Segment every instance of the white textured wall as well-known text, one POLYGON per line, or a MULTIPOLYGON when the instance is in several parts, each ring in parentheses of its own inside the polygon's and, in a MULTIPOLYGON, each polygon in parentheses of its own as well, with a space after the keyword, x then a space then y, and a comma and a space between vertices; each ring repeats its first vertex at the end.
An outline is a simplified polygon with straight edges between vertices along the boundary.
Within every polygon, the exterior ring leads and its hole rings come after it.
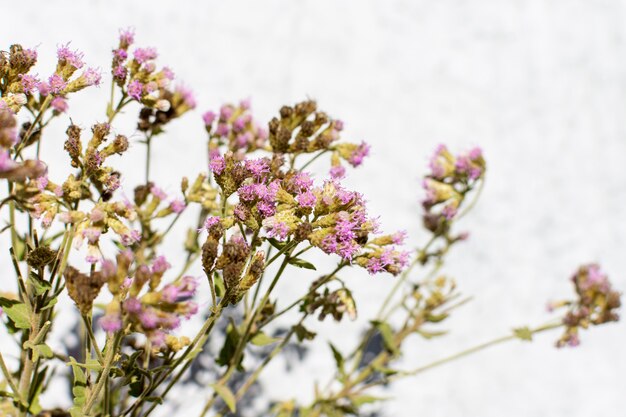
MULTIPOLYGON (((473 238, 451 255, 448 269, 465 293, 475 296, 474 302, 461 310, 447 325, 453 334, 433 343, 414 342, 405 359, 409 367, 504 333, 512 326, 542 322, 545 300, 571 295, 568 278, 580 262, 599 261, 606 267, 618 288, 626 289, 626 223, 622 214, 626 199, 626 4, 621 1, 598 0, 364 1, 143 1, 51 1, 26 1, 1 8, 0 37, 3 50, 12 42, 39 46, 42 76, 50 70, 56 45, 71 40, 73 46, 85 51, 86 61, 107 70, 118 27, 135 26, 139 43, 158 47, 162 57, 196 93, 201 109, 217 108, 221 102, 252 96, 257 116, 267 120, 281 105, 307 97, 316 98, 322 108, 345 121, 347 139, 368 140, 373 146, 372 157, 363 168, 351 174, 350 183, 366 192, 372 212, 381 214, 386 228, 407 228, 415 244, 426 239, 419 227, 418 180, 436 143, 444 142, 457 151, 477 144, 484 148, 489 165, 489 181, 477 210, 464 221, 473 238)), ((552 347, 556 334, 541 336, 532 344, 513 343, 395 385, 385 415, 412 416, 623 416, 623 375, 626 371, 624 323, 584 332, 579 349, 558 351, 552 347)), ((171 126, 169 137, 159 138, 154 153, 163 169, 155 175, 168 190, 177 190, 177 176, 203 169, 203 138, 198 112, 171 126)), ((272 394, 306 397, 313 391, 305 378, 326 379, 331 360, 325 347, 314 353, 315 365, 286 375, 280 363, 270 369, 269 389, 272 394)), ((360 304, 364 316, 392 281, 392 277, 370 277, 363 273, 349 277, 363 299, 360 304)), ((84 126, 101 119, 107 86, 87 96, 102 101, 96 106, 85 100, 71 110, 73 119, 84 126)), ((341 346, 349 347, 353 339, 328 322, 318 330, 341 346)), ((53 160, 63 140, 60 135, 43 146, 53 160)), ((61 133, 68 119, 51 127, 61 133)), ((124 133, 133 133, 131 124, 118 127, 124 133)), ((283 291, 298 284, 286 282, 283 291)))

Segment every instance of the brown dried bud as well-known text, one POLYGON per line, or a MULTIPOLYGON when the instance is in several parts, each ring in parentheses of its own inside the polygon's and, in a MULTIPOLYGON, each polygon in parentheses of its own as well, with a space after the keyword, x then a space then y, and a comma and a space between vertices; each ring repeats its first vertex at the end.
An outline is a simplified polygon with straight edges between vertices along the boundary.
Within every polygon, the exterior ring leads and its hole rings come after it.
POLYGON ((287 106, 283 106, 282 108, 281 106, 280 113, 281 119, 287 119, 291 118, 294 112, 294 109, 291 107, 287 106))
POLYGON ((307 222, 298 225, 295 231, 294 238, 297 241, 302 241, 306 240, 311 232, 312 232, 313 228, 311 224, 307 222))
POLYGON ((64 144, 64 148, 68 153, 71 159, 71 163, 72 167, 76 168, 80 166, 80 158, 82 154, 82 146, 80 138, 81 129, 77 125, 71 124, 66 131, 68 138, 64 144))
POLYGON ((57 255, 57 251, 53 250, 46 246, 40 246, 29 252, 26 260, 29 266, 36 269, 42 268, 51 263, 55 261, 57 255))
POLYGON ((123 135, 117 135, 114 140, 113 143, 114 149, 116 153, 120 154, 124 152, 128 149, 129 145, 129 143, 127 137, 123 135))
POLYGON ((262 274, 264 270, 265 264, 265 255, 263 251, 260 251, 255 253, 254 257, 248 268, 248 269, 238 288, 238 296, 240 297, 244 294, 258 281, 262 274))
POLYGON ((210 234, 202 247, 202 265, 204 270, 206 274, 212 273, 217 256, 219 243, 218 239, 210 234))
POLYGON ((134 190, 134 199, 136 206, 140 206, 145 203, 149 194, 150 194, 150 191, 154 184, 151 182, 147 183, 149 184, 137 186, 134 190))
POLYGON ((91 311, 93 306, 93 302, 99 293, 106 280, 103 275, 99 273, 95 273, 90 276, 82 273, 71 266, 67 266, 65 270, 64 275, 69 296, 73 300, 80 311, 82 315, 88 315, 91 311))

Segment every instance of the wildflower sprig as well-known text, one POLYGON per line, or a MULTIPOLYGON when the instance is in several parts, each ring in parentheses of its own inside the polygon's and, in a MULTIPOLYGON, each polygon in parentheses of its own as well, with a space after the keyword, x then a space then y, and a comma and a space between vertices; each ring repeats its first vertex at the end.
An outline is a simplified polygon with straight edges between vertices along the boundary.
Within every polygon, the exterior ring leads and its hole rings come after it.
POLYGON ((180 83, 173 87, 174 73, 166 66, 159 66, 156 48, 136 46, 133 30, 121 30, 111 61, 111 89, 105 114, 88 130, 71 120, 63 139, 56 142, 70 157, 65 175, 50 178, 39 150, 50 120, 69 111, 69 100, 86 88, 101 84, 101 71, 85 67, 83 54, 67 44, 57 47, 57 64, 49 77, 34 73, 38 52, 15 45, 0 54, 0 179, 9 185, 0 207, 8 212, 7 226, 1 231, 10 241, 9 257, 15 273, 15 288, 0 288, 1 320, 21 351, 17 363, 0 348, 0 413, 19 416, 148 416, 164 402, 171 401, 170 390, 204 369, 202 357, 209 356, 214 364, 202 415, 235 413, 270 362, 295 344, 313 343, 317 334, 310 329, 308 320, 355 320, 362 311, 344 271, 356 267, 384 280, 395 280, 354 348, 346 353, 329 344, 336 366, 327 386, 316 390, 315 400, 305 407, 293 401, 277 401, 270 412, 278 415, 339 416, 360 414, 362 405, 379 400, 367 391, 508 340, 530 340, 537 333, 563 327, 558 346, 579 344, 578 330, 616 321, 621 299, 597 264, 583 265, 573 277, 577 299, 550 304, 566 311, 564 316, 537 327, 517 327, 509 334, 412 370, 398 369, 397 362, 411 337, 433 338, 445 334, 440 324, 469 299, 461 297, 457 282, 442 271, 447 253, 469 235, 456 231, 456 223, 473 208, 485 181, 487 164, 479 147, 455 156, 443 145, 437 148, 424 181, 423 222, 430 240, 412 251, 406 250, 406 232, 383 233, 377 217, 370 215, 365 195, 345 186, 346 168, 360 166, 371 150, 365 142, 344 142, 344 123, 318 108, 313 99, 285 106, 266 124, 254 118, 249 99, 202 114, 206 141, 197 148, 208 153, 207 166, 192 178, 181 178, 179 192, 168 194, 150 176, 151 146, 171 146, 166 140, 154 141, 173 122, 197 107, 192 91, 180 83), (133 185, 132 192, 120 192, 123 173, 115 166, 132 144, 127 137, 137 129, 146 147, 145 181, 133 185), (53 350, 48 340, 67 331, 54 312, 64 292, 73 303, 79 337, 78 346, 53 350), (64 376, 70 378, 72 406, 65 411, 44 400, 41 393, 64 376), (279 291, 286 279, 308 279, 304 293, 286 296, 279 291), (164 251, 163 242, 180 236, 186 259, 182 262, 164 251), (137 113, 136 125, 130 128, 116 124, 121 111, 137 113), (327 271, 310 261, 312 252, 328 256, 334 266, 327 271), (318 178, 309 168, 328 155, 327 175, 318 178), (182 323, 196 315, 205 320, 196 331, 182 330, 182 323), (194 220, 185 234, 176 234, 178 223, 193 214, 194 220), (415 274, 420 267, 429 269, 424 276, 415 274), (286 328, 277 323, 293 319, 286 328))

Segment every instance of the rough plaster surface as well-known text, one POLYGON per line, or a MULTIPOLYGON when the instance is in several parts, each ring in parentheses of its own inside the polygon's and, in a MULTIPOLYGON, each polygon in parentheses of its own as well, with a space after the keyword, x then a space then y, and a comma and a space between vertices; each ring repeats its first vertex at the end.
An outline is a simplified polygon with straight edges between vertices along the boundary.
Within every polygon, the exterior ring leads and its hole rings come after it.
MULTIPOLYGON (((257 116, 266 121, 282 105, 307 97, 316 98, 322 108, 346 121, 346 138, 371 142, 373 155, 363 168, 350 174, 349 183, 367 194, 372 212, 381 214, 386 229, 407 228, 415 245, 427 239, 419 226, 419 178, 435 145, 442 142, 457 150, 480 144, 489 162, 489 179, 478 208, 464 220, 463 228, 471 231, 472 239, 452 253, 447 272, 456 277, 463 292, 476 298, 446 324, 452 334, 435 342, 413 341, 404 361, 408 368, 509 331, 510 326, 539 323, 545 318, 544 301, 571 294, 568 278, 580 262, 600 261, 619 288, 626 289, 624 253, 626 228, 622 210, 626 202, 626 54, 626 3, 619 1, 546 0, 330 1, 141 2, 93 1, 26 1, 3 8, 0 36, 3 49, 13 42, 39 46, 42 75, 51 70, 55 45, 72 40, 72 45, 84 51, 87 62, 107 68, 118 27, 135 26, 139 44, 158 46, 162 57, 195 92, 201 109, 217 108, 220 103, 252 96, 257 116)), ((622 380, 626 367, 624 323, 583 333, 579 349, 558 351, 552 347, 555 334, 539 336, 533 344, 512 343, 394 385, 383 415, 406 416, 624 416, 622 380)), ((176 177, 203 169, 205 159, 199 111, 170 127, 170 136, 155 144, 156 179, 172 192, 178 188, 176 177)), ((286 373, 280 361, 268 369, 267 390, 272 396, 309 398, 313 379, 325 381, 332 361, 326 347, 314 349, 309 364, 286 373)), ((362 301, 359 306, 364 319, 380 299, 381 290, 390 286, 393 278, 356 273, 348 277, 362 301)), ((73 119, 85 127, 102 118, 108 87, 101 87, 71 109, 73 119)), ((352 334, 331 323, 316 326, 321 335, 348 349, 360 322, 349 326, 352 334)), ((51 160, 65 161, 59 151, 67 118, 50 127, 59 134, 42 148, 51 160)), ((306 285, 307 278, 295 277, 280 289, 288 299, 292 289, 306 285)), ((132 133, 132 113, 117 129, 132 133)), ((201 406, 191 397, 185 398, 192 412, 201 406)), ((126 165, 140 179, 143 166, 126 165)), ((140 158, 144 149, 138 143, 133 151, 140 158)))

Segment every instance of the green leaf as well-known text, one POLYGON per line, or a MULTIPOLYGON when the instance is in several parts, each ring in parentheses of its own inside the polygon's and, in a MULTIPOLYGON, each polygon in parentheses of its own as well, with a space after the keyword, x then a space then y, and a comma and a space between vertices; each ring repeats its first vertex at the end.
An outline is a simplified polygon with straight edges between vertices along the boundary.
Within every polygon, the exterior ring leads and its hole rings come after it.
POLYGON ((437 323, 442 321, 446 319, 449 315, 446 313, 439 314, 435 314, 429 313, 426 317, 426 321, 433 323, 437 323))
POLYGON ((233 414, 236 410, 236 399, 234 395, 231 390, 227 386, 217 384, 213 384, 209 386, 211 386, 215 391, 223 400, 233 414))
POLYGON ((377 329, 380 333, 384 344, 387 350, 395 355, 400 353, 394 339, 394 334, 393 330, 389 324, 385 322, 376 321, 372 321, 372 323, 377 329))
POLYGON ((514 333, 515 336, 521 340, 526 341, 532 341, 533 332, 527 327, 520 327, 522 328, 517 328, 513 329, 514 333))
POLYGON ((31 327, 29 314, 28 307, 23 303, 17 303, 13 304, 9 306, 2 305, 4 311, 10 319, 10 320, 14 322, 16 328, 23 329, 30 329, 31 327))
POLYGON ((280 338, 273 338, 262 332, 258 332, 251 340, 251 344, 258 346, 264 346, 277 342, 281 340, 280 338))
POLYGON ((58 301, 58 298, 54 297, 55 298, 49 298, 46 303, 41 309, 41 311, 43 311, 51 308, 55 306, 58 301))
POLYGON ((367 404, 385 400, 387 398, 367 395, 357 395, 359 396, 351 397, 351 401, 352 403, 355 407, 359 407, 365 404, 367 404))
POLYGON ((315 266, 311 263, 302 259, 298 258, 290 258, 288 262, 290 264, 297 267, 312 270, 316 270, 315 266))
POLYGON ((341 376, 345 374, 344 363, 344 359, 342 355, 339 351, 333 344, 329 342, 329 345, 331 349, 336 363, 337 369, 341 376))
POLYGON ((34 290, 36 295, 41 295, 48 291, 52 288, 50 283, 46 281, 40 279, 37 274, 31 273, 29 276, 29 281, 31 284, 34 290))
POLYGON ((426 339, 430 339, 447 334, 447 331, 429 331, 421 329, 419 329, 415 331, 426 339))
POLYGON ((266 238, 267 241, 274 247, 279 250, 281 250, 284 248, 287 243, 288 242, 281 242, 274 238, 266 238))
POLYGON ((294 331, 297 337, 299 342, 301 342, 305 340, 312 340, 315 338, 316 334, 315 332, 310 331, 300 324, 293 326, 294 331))

